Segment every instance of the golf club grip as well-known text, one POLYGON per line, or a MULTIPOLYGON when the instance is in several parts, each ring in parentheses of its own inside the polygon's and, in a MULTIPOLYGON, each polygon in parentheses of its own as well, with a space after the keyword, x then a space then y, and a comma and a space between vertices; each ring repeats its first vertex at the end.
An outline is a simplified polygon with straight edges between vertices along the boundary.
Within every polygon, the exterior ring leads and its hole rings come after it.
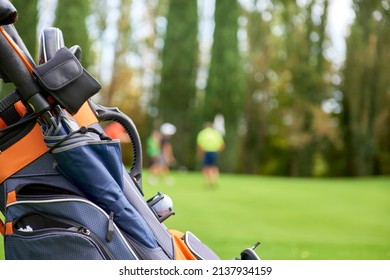
POLYGON ((129 136, 133 151, 133 162, 129 172, 129 174, 135 178, 139 182, 141 182, 142 172, 142 147, 140 138, 137 130, 135 125, 131 119, 117 108, 110 108, 90 102, 91 106, 96 113, 99 121, 113 121, 117 122, 122 125, 126 132, 129 136))
MULTIPOLYGON (((27 102, 31 97, 40 92, 40 87, 34 79, 32 75, 21 58, 14 49, 3 33, 0 36, 0 68, 15 85, 19 91, 22 97, 27 102)), ((5 27, 1 27, 4 32, 8 34, 10 38, 20 38, 15 29, 11 37, 4 28, 5 27)), ((29 53, 25 58, 29 61, 29 53)), ((22 52, 23 47, 21 48, 18 46, 22 52)), ((7 28, 9 30, 13 30, 11 29, 7 28)))

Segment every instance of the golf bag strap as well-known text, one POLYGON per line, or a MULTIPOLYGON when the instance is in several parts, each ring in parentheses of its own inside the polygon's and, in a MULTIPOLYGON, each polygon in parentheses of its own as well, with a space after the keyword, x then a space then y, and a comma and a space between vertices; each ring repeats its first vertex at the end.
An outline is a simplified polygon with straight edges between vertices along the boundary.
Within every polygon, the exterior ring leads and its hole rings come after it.
POLYGON ((183 238, 184 234, 178 230, 170 229, 169 232, 171 234, 173 241, 175 252, 175 257, 174 255, 175 260, 197 260, 197 259, 192 253, 184 242, 183 238))
POLYGON ((24 137, 13 145, 4 151, 0 152, 0 183, 1 183, 10 176, 26 166, 33 161, 42 155, 47 152, 48 149, 45 144, 43 140, 42 130, 37 123, 32 130, 24 137))
MULTIPOLYGON (((37 123, 32 130, 25 136, 6 150, 0 152, 0 184, 9 177, 23 168, 48 151, 48 149, 44 141, 41 128, 37 123)), ((83 126, 88 126, 98 122, 88 103, 85 103, 80 110, 74 117, 79 124, 83 126)))

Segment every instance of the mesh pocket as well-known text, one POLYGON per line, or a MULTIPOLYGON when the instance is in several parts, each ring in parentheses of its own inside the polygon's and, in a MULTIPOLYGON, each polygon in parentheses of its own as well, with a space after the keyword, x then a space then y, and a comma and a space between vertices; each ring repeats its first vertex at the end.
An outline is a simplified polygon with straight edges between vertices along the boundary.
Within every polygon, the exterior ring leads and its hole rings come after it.
POLYGON ((120 231, 105 212, 97 206, 89 201, 76 196, 65 195, 59 196, 48 195, 32 196, 24 195, 23 200, 10 203, 6 208, 6 224, 12 224, 12 231, 7 231, 5 238, 5 247, 6 259, 51 259, 55 260, 70 259, 123 259, 134 260, 138 258, 120 231), (110 233, 113 239, 107 238, 110 233))
POLYGON ((54 231, 45 231, 40 234, 14 234, 5 236, 5 257, 9 260, 82 260, 86 259, 91 260, 103 260, 108 258, 106 256, 101 250, 91 239, 76 232, 58 231, 52 230, 54 231))

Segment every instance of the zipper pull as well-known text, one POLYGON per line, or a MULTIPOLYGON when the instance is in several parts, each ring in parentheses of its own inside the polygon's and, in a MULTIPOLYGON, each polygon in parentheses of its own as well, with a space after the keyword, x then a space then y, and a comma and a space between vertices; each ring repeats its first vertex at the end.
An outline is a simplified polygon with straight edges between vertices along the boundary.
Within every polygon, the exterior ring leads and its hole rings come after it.
POLYGON ((80 227, 78 230, 78 232, 79 232, 85 235, 89 236, 91 232, 90 231, 90 230, 84 227, 80 227))
POLYGON ((110 212, 108 224, 108 230, 106 238, 110 243, 113 239, 114 229, 114 223, 113 219, 114 215, 114 212, 110 212))

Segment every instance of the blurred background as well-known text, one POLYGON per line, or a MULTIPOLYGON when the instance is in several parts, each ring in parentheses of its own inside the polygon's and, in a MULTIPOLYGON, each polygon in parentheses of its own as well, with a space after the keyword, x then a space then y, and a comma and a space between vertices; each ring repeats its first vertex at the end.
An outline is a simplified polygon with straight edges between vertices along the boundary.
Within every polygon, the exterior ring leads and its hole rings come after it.
MULTIPOLYGON (((155 126, 166 121, 174 124, 178 130, 172 141, 178 169, 194 170, 200 168, 196 153, 196 135, 205 121, 212 121, 218 116, 224 119, 226 149, 221 155, 221 172, 309 177, 362 176, 390 174, 390 11, 389 0, 209 0, 188 1, 174 0, 12 0, 19 13, 19 20, 15 25, 31 53, 36 57, 39 35, 43 28, 51 26, 59 27, 63 31, 66 47, 79 44, 83 50, 82 65, 102 83, 102 91, 93 98, 104 105, 117 107, 133 119, 144 142, 155 126)), ((10 92, 13 86, 0 84, 1 97, 10 92)))

